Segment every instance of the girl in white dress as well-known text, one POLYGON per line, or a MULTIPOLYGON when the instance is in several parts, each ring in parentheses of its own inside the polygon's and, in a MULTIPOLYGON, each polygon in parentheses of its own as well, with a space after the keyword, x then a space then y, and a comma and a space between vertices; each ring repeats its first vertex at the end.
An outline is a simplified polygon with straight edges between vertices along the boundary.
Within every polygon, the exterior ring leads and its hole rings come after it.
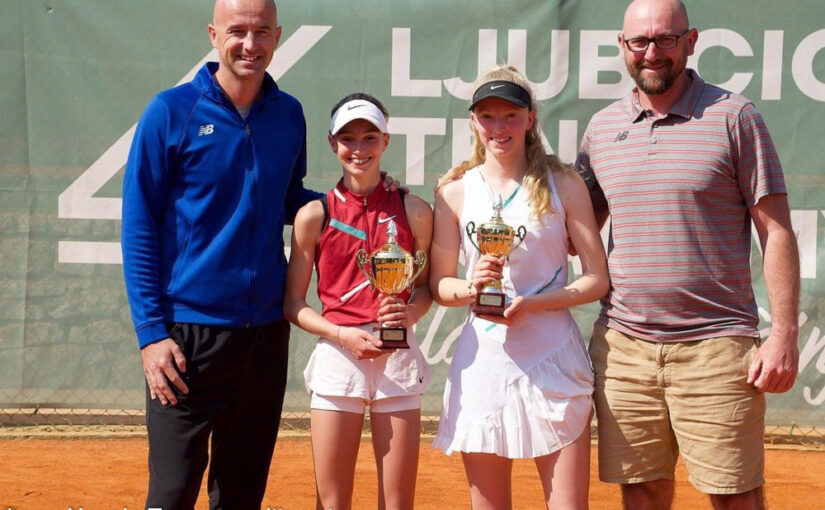
POLYGON ((497 67, 481 76, 470 107, 470 119, 475 142, 471 160, 449 171, 436 187, 434 233, 431 254, 430 290, 435 301, 444 306, 471 306, 458 342, 445 389, 439 432, 433 444, 447 453, 461 450, 474 509, 511 509, 511 470, 513 458, 534 458, 549 508, 587 509, 590 444, 589 424, 592 404, 593 375, 580 333, 567 307, 600 299, 609 288, 605 257, 585 183, 570 167, 544 151, 538 131, 535 103, 527 79, 513 67, 497 67), (526 226, 525 240, 508 257, 481 256, 469 240, 465 228, 471 220, 477 226, 490 221, 496 199, 501 200, 501 217, 510 227, 526 226), (472 309, 480 290, 493 279, 501 279, 507 302, 503 316, 475 314, 472 309), (583 274, 571 283, 567 281, 569 241, 581 257, 583 274), (465 279, 457 277, 457 265, 461 255, 466 269, 465 279))

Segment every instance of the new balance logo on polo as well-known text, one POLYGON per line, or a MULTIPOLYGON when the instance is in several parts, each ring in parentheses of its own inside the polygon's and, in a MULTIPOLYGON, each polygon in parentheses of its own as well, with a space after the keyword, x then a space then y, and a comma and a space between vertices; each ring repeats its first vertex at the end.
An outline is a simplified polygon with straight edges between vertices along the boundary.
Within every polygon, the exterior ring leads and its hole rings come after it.
POLYGON ((201 125, 198 132, 198 136, 210 135, 213 134, 214 130, 214 124, 208 124, 204 125, 201 125))
POLYGON ((618 133, 614 141, 618 142, 619 141, 623 141, 627 138, 629 131, 623 131, 618 133))

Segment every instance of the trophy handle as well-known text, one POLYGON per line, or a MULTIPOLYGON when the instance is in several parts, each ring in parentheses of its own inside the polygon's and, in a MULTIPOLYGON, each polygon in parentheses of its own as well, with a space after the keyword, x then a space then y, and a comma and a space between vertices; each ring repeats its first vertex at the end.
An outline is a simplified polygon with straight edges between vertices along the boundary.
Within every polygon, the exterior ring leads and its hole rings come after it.
POLYGON ((363 249, 359 249, 355 255, 356 262, 358 266, 361 271, 366 277, 373 287, 376 286, 374 280, 370 274, 365 268, 365 265, 369 266, 369 257, 367 252, 363 249))
POLYGON ((412 291, 412 286, 419 276, 423 270, 426 264, 427 257, 426 253, 422 250, 417 250, 415 260, 414 258, 414 263, 418 265, 417 269, 410 278, 407 287, 410 292, 412 291))
POLYGON ((509 252, 511 252, 516 249, 519 245, 523 243, 526 237, 526 226, 522 225, 518 227, 518 228, 514 236, 520 240, 513 244, 509 252))
POLYGON ((465 230, 468 235, 468 237, 473 246, 481 253, 481 250, 476 243, 474 239, 474 235, 476 232, 475 224, 473 221, 469 221, 466 226, 465 230))

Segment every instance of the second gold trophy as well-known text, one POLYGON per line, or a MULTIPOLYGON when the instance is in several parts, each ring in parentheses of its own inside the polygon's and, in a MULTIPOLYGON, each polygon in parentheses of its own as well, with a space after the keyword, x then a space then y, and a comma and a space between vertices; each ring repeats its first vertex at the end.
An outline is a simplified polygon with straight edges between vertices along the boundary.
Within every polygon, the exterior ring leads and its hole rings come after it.
MULTIPOLYGON (((491 255, 497 258, 507 256, 524 241, 526 234, 526 227, 522 225, 515 229, 504 222, 501 216, 501 211, 504 207, 500 195, 493 204, 493 217, 487 222, 477 227, 473 221, 468 222, 466 226, 466 232, 472 245, 483 255, 491 255), (517 237, 519 242, 514 242, 517 237)), ((477 294, 476 303, 473 309, 476 314, 481 314, 502 316, 506 306, 505 294, 501 280, 495 280, 485 285, 477 294)))
MULTIPOLYGON (((360 269, 375 288, 380 292, 387 295, 398 295, 406 289, 411 291, 413 284, 423 269, 426 263, 426 253, 422 250, 417 251, 414 257, 396 242, 397 226, 393 220, 388 220, 387 225, 387 232, 388 240, 382 247, 369 254, 363 249, 359 249, 356 253, 356 261, 360 269)), ((379 332, 382 348, 391 349, 405 349, 410 347, 407 341, 407 331, 405 326, 386 326, 382 325, 379 332)))

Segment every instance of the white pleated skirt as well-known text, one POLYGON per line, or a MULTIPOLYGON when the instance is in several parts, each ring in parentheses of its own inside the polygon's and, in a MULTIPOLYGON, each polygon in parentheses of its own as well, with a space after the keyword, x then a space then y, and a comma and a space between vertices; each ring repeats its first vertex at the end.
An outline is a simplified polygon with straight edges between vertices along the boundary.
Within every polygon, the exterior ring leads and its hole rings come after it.
POLYGON ((593 374, 589 359, 580 336, 576 331, 541 361, 514 360, 508 354, 507 344, 475 337, 459 339, 446 384, 439 428, 433 446, 449 454, 455 451, 471 453, 488 453, 509 458, 535 458, 558 451, 576 440, 589 425, 592 406, 593 374))

